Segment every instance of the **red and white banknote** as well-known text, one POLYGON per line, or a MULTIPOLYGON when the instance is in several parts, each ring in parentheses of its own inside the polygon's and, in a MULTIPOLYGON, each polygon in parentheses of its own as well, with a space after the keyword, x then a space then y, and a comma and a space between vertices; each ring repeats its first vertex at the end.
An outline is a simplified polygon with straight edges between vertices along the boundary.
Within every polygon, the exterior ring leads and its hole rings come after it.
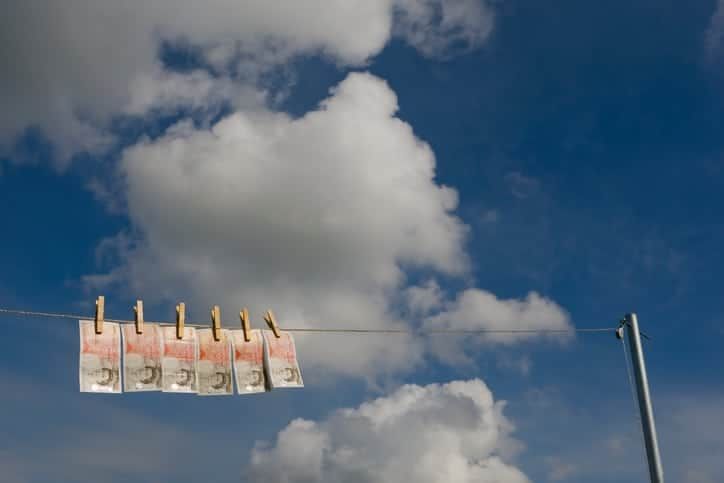
POLYGON ((197 341, 196 332, 193 327, 185 327, 183 339, 176 339, 176 327, 161 327, 162 333, 163 348, 161 365, 162 369, 162 391, 177 393, 196 393, 198 389, 196 369, 197 353, 197 341))
POLYGON ((251 340, 247 342, 244 338, 244 332, 241 330, 234 330, 229 332, 231 333, 234 358, 234 365, 237 390, 239 394, 248 394, 264 392, 266 389, 266 379, 264 371, 264 342, 262 334, 260 330, 250 330, 250 337, 251 340))
POLYGON ((280 331, 280 338, 275 337, 272 331, 263 330, 264 339, 265 361, 270 388, 289 388, 304 387, 301 373, 297 359, 295 344, 291 333, 280 331))
POLYGON ((221 330, 221 341, 214 341, 211 329, 198 329, 197 333, 198 343, 198 360, 197 364, 198 390, 198 395, 233 395, 231 337, 228 330, 221 330))
POLYGON ((163 340, 160 326, 156 324, 145 324, 143 334, 137 334, 134 323, 121 325, 123 345, 123 382, 124 392, 149 391, 162 391, 162 366, 163 340))
POLYGON ((102 334, 96 334, 94 321, 79 320, 80 338, 79 379, 81 392, 108 393, 121 393, 121 379, 120 375, 121 357, 121 338, 119 325, 115 323, 104 322, 102 334))

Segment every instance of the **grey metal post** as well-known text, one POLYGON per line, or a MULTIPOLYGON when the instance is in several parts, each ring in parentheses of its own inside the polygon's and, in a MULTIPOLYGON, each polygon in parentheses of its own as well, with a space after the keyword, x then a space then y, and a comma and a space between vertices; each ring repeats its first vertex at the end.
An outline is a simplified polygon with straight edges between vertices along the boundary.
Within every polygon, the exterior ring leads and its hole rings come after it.
POLYGON ((628 329, 629 342, 637 392, 642 425, 651 483, 663 483, 664 481, 652 406, 639 329, 636 315, 632 313, 625 316, 626 325, 628 329))

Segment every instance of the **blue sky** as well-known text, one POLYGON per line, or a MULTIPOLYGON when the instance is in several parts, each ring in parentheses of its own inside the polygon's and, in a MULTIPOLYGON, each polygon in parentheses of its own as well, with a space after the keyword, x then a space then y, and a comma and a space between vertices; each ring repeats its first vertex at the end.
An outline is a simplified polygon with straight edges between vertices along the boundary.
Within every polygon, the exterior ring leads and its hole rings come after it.
MULTIPOLYGON (((580 327, 614 327, 625 312, 634 311, 651 339, 645 346, 666 478, 691 483, 721 482, 724 419, 722 286, 724 189, 724 83, 720 39, 724 26, 717 2, 478 2, 473 0, 381 1, 368 10, 314 3, 312 15, 230 1, 251 19, 235 22, 223 1, 193 14, 159 0, 153 13, 140 3, 124 13, 110 5, 91 8, 85 21, 80 0, 65 12, 68 27, 49 27, 55 7, 39 0, 37 10, 20 6, 0 23, 6 32, 0 99, 9 107, 0 117, 0 215, 6 230, 0 254, 0 306, 89 314, 96 294, 106 294, 108 317, 131 318, 134 299, 144 298, 148 318, 170 320, 176 300, 189 300, 190 318, 205 319, 207 307, 220 302, 226 315, 245 305, 272 305, 289 324, 315 326, 580 327), (429 307, 422 309, 409 302, 411 290, 424 287, 429 307), (541 295, 540 305, 526 298, 531 291, 541 295), (339 20, 334 29, 325 21, 327 14, 339 20), (442 185, 457 191, 452 203, 442 185)), ((620 343, 612 335, 582 334, 570 339, 404 341, 382 337, 351 341, 341 336, 298 335, 306 389, 244 397, 205 399, 163 394, 86 395, 77 393, 77 329, 74 321, 3 318, 5 336, 0 344, 0 460, 11 482, 276 481, 396 481, 407 473, 346 474, 335 460, 341 447, 356 449, 368 466, 421 461, 432 451, 451 467, 459 456, 471 466, 444 476, 451 482, 518 481, 634 482, 645 479, 644 461, 620 343), (455 389, 427 385, 479 378, 497 401, 507 401, 491 448, 475 449, 445 416, 401 403, 404 384, 417 384, 420 407, 461 403, 455 389), (335 411, 380 398, 379 407, 410 411, 393 433, 368 434, 356 418, 335 411), (395 436, 427 442, 429 427, 443 430, 439 443, 384 457, 369 449, 395 436), (296 445, 315 447, 312 433, 330 439, 318 473, 302 474, 315 458, 294 461, 296 445), (525 476, 493 470, 495 457, 525 476), (296 418, 307 419, 312 429, 293 426, 296 418)), ((482 395, 475 405, 486 416, 497 412, 482 395)))

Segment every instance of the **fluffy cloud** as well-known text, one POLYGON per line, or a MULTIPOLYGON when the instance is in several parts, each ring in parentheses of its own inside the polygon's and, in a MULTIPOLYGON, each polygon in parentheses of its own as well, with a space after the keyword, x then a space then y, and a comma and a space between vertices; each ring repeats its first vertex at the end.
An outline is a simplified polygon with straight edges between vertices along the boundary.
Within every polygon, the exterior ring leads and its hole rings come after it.
POLYGON ((482 336, 485 341, 501 343, 511 343, 523 339, 537 337, 536 330, 567 330, 571 328, 567 313, 553 301, 533 292, 529 293, 523 300, 514 299, 502 300, 490 292, 472 288, 462 292, 439 313, 429 318, 426 323, 427 327, 436 329, 447 328, 452 329, 504 331, 511 328, 518 330, 531 331, 512 334, 491 332, 482 336))
MULTIPOLYGON (((407 328, 416 324, 393 305, 406 299, 412 319, 434 311, 427 324, 436 327, 546 328, 567 326, 567 317, 554 303, 532 293, 525 301, 500 301, 490 294, 472 289, 462 294, 457 301, 444 304, 442 292, 433 281, 422 287, 408 287, 405 272, 408 267, 419 267, 452 276, 467 275, 468 259, 464 246, 468 229, 453 213, 457 206, 457 192, 435 182, 435 159, 430 147, 415 136, 410 126, 395 117, 397 99, 385 82, 369 74, 355 73, 346 78, 317 109, 296 120, 264 109, 234 113, 207 130, 182 121, 158 139, 144 141, 125 151, 121 163, 127 210, 135 232, 107 243, 122 260, 108 275, 88 279, 91 283, 118 282, 157 300, 181 297, 200 307, 220 303, 224 312, 234 314, 245 304, 257 315, 269 306, 275 308, 282 323, 288 327, 321 327, 407 328)), ((394 343, 382 337, 298 336, 305 367, 348 375, 371 376, 408 370, 422 361, 423 345, 413 337, 395 339, 394 343)), ((511 337, 491 336, 490 341, 511 342, 511 337)))
MULTIPOLYGON (((14 3, 0 21, 0 67, 10 74, 1 77, 0 145, 30 125, 37 125, 53 140, 65 162, 77 150, 100 152, 115 141, 108 124, 115 117, 192 111, 210 114, 233 112, 212 126, 181 121, 155 140, 145 139, 124 151, 119 164, 120 184, 89 180, 88 187, 114 210, 128 214, 130 229, 100 244, 101 258, 110 254, 118 261, 106 274, 87 278, 90 283, 118 282, 134 291, 166 302, 182 296, 193 308, 219 303, 227 314, 247 304, 255 315, 272 306, 286 326, 396 328, 419 327, 415 320, 437 311, 437 322, 449 308, 435 281, 423 287, 409 287, 405 277, 409 268, 421 268, 435 275, 467 276, 469 263, 465 248, 467 226, 455 216, 457 192, 435 182, 435 158, 429 146, 415 136, 410 126, 396 117, 397 98, 384 81, 367 74, 353 73, 315 110, 298 119, 268 109, 261 74, 297 55, 323 55, 344 66, 365 64, 397 33, 426 55, 447 55, 450 46, 477 46, 489 35, 493 13, 478 0, 414 0, 320 1, 297 3, 249 0, 211 0, 201 9, 190 0, 164 0, 116 2, 31 0, 14 3), (170 70, 161 60, 161 46, 170 44, 194 52, 195 71, 170 70)), ((394 344, 377 335, 353 340, 300 336, 304 365, 344 374, 369 376, 408 370, 421 362, 425 346, 416 338, 401 338, 394 344)))
POLYGON ((496 402, 486 385, 479 380, 453 382, 445 385, 405 386, 388 396, 363 404, 358 408, 337 411, 324 421, 295 420, 279 433, 274 445, 259 444, 252 454, 248 478, 251 483, 278 482, 311 482, 320 483, 333 482, 396 483, 400 481, 466 483, 528 483, 527 477, 510 462, 519 445, 511 436, 513 427, 503 414, 504 402, 496 402))
MULTIPOLYGON (((0 145, 7 145, 28 126, 38 126, 51 138, 59 152, 61 162, 77 151, 98 152, 114 141, 105 128, 113 117, 144 105, 154 105, 169 100, 168 90, 174 90, 171 101, 179 102, 179 84, 186 81, 167 79, 159 54, 162 44, 180 42, 199 53, 205 64, 225 82, 230 79, 254 85, 259 73, 301 54, 321 54, 342 65, 360 65, 380 51, 392 36, 394 19, 399 18, 407 26, 400 32, 415 46, 426 52, 428 43, 438 44, 465 32, 461 40, 475 46, 488 34, 491 13, 476 1, 442 0, 318 0, 302 2, 288 2, 264 0, 208 0, 201 7, 192 0, 128 0, 123 2, 90 0, 25 0, 9 3, 0 18, 0 89, 0 145), (412 32, 439 32, 433 37, 408 34, 412 32), (432 14, 434 7, 445 13, 440 17, 432 14), (159 95, 158 99, 148 99, 149 93, 159 95), (149 85, 151 81, 161 82, 161 86, 149 85)), ((194 100, 208 90, 202 85, 195 85, 194 100)))
MULTIPOLYGON (((523 299, 500 299, 490 292, 474 288, 470 288, 459 293, 455 300, 446 302, 440 310, 426 319, 425 327, 429 329, 488 330, 492 332, 466 338, 462 341, 448 338, 435 338, 430 341, 431 350, 442 360, 451 364, 470 363, 466 350, 487 344, 497 344, 510 345, 542 336, 536 330, 560 330, 565 331, 572 328, 568 315, 559 305, 535 292, 531 292, 523 299), (516 333, 505 333, 510 329, 524 331, 516 333)), ((551 333, 550 336, 562 341, 570 339, 571 333, 551 333)), ((530 360, 520 366, 523 373, 530 372, 530 360)), ((506 361, 501 362, 506 366, 506 361)))
MULTIPOLYGON (((218 301, 232 314, 247 303, 256 315, 267 307, 275 307, 286 326, 332 326, 389 327, 402 324, 388 308, 389 295, 404 282, 403 265, 427 266, 449 274, 464 274, 468 262, 463 247, 467 227, 451 213, 458 206, 455 190, 434 183, 434 156, 429 147, 414 136, 410 126, 395 117, 396 96, 383 81, 368 74, 351 74, 318 109, 297 120, 269 111, 237 112, 207 130, 182 123, 157 140, 144 142, 125 151, 121 164, 127 192, 128 213, 141 238, 124 255, 125 264, 111 275, 134 285, 139 292, 174 297, 186 292, 202 304, 218 301)), ((307 364, 322 362, 340 372, 361 373, 408 367, 419 359, 419 349, 412 339, 393 345, 376 336, 348 341, 301 337, 307 364)))

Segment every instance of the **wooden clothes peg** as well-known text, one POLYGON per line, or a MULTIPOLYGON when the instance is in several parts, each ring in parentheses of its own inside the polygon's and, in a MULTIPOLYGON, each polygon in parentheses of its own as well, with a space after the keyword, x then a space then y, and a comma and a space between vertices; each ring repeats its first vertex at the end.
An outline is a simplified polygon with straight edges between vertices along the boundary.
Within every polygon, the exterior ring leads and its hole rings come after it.
POLYGON ((221 322, 220 309, 218 305, 216 305, 212 308, 211 313, 212 327, 213 337, 215 341, 221 341, 221 322))
POLYGON ((184 335, 185 313, 185 303, 181 302, 176 306, 176 336, 179 340, 183 339, 184 335))
POLYGON ((99 335, 103 333, 104 311, 104 296, 98 296, 96 301, 95 324, 95 333, 99 335))
POLYGON ((143 304, 142 300, 137 300, 136 304, 134 307, 135 317, 135 321, 136 333, 140 335, 143 333, 144 321, 143 308, 143 304))
POLYGON ((280 338, 280 330, 277 324, 273 313, 271 310, 267 310, 266 315, 265 313, 264 319, 269 327, 273 332, 276 338, 280 338))
POLYGON ((243 308, 239 313, 242 327, 244 335, 244 339, 247 343, 251 341, 251 330, 250 325, 249 314, 247 308, 243 308))

